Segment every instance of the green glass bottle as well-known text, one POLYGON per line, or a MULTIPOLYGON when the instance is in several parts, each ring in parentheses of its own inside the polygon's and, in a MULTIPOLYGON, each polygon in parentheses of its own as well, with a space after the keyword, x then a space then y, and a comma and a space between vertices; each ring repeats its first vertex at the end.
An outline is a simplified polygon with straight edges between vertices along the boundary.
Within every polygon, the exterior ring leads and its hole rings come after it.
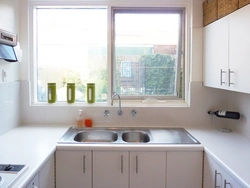
POLYGON ((56 83, 48 83, 48 87, 47 92, 48 103, 55 103, 56 101, 56 83))
POLYGON ((74 103, 75 101, 75 83, 67 83, 67 103, 74 103))
POLYGON ((95 83, 88 83, 87 86, 87 102, 90 103, 94 103, 95 101, 95 83))

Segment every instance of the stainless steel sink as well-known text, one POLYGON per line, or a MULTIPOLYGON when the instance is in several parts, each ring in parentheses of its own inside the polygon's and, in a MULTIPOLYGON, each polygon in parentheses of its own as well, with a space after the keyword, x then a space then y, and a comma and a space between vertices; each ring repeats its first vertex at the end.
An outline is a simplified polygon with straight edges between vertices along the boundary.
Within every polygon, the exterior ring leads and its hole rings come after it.
POLYGON ((129 132, 124 132, 122 135, 122 140, 125 142, 141 142, 146 143, 150 141, 149 135, 145 132, 139 131, 127 131, 129 132))
POLYGON ((74 137, 74 141, 79 142, 115 142, 118 138, 118 134, 114 132, 110 131, 100 130, 94 130, 90 131, 84 131, 77 133, 74 137))
POLYGON ((136 128, 105 128, 101 127, 91 128, 84 128, 70 127, 60 139, 57 144, 199 144, 201 143, 197 140, 183 128, 142 128, 144 127, 136 128))

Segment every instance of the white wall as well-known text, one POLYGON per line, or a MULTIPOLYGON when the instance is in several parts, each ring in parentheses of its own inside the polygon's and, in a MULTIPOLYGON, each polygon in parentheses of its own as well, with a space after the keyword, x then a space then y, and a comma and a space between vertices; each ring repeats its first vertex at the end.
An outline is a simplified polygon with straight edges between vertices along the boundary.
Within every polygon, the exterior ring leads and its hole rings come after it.
MULTIPOLYGON (((188 67, 190 74, 190 107, 183 107, 179 108, 171 107, 144 108, 140 107, 134 107, 138 112, 137 117, 132 117, 128 114, 132 108, 129 107, 123 108, 124 114, 121 118, 116 115, 117 107, 85 107, 83 108, 87 117, 93 118, 95 126, 101 126, 171 126, 194 127, 199 127, 212 126, 216 127, 227 126, 244 135, 250 137, 250 127, 249 123, 250 111, 250 95, 202 87, 202 0, 193 0, 191 4, 192 16, 190 31, 190 35, 191 39, 190 44, 190 67, 188 67), (207 111, 213 109, 224 109, 233 110, 241 112, 242 116, 240 120, 226 120, 215 118, 215 122, 213 125, 211 119, 207 114, 207 111), (110 110, 111 114, 109 118, 104 118, 102 113, 106 109, 110 110)), ((23 53, 23 58, 22 63, 10 63, 0 60, 0 135, 12 129, 20 124, 20 105, 21 107, 21 124, 41 124, 74 125, 77 111, 81 106, 30 106, 29 67, 29 60, 28 40, 29 34, 28 29, 28 4, 27 0, 0 0, 0 28, 6 30, 19 34, 19 39, 23 53), (8 70, 8 81, 4 83, 2 81, 2 69, 8 70), (22 80, 20 85, 18 80, 22 80)))
POLYGON ((248 94, 233 92, 229 92, 228 95, 228 109, 232 109, 241 113, 241 116, 240 120, 234 120, 236 121, 230 120, 228 120, 228 124, 231 129, 240 133, 250 138, 250 95, 248 94))
MULTIPOLYGON (((1 135, 15 127, 20 124, 20 85, 18 81, 19 79, 19 68, 20 62, 14 63, 9 63, 5 61, 0 59, 0 135, 1 135), (2 71, 3 69, 8 72, 7 77, 7 82, 3 82, 2 77, 2 71)), ((18 0, 0 0, 0 28, 18 34, 19 24, 19 7, 18 0)))
MULTIPOLYGON (((86 117, 92 118, 94 121, 94 126, 169 126, 196 127, 213 126, 210 117, 206 112, 211 109, 226 108, 227 94, 225 91, 202 87, 202 0, 187 0, 173 1, 169 0, 164 2, 176 3, 189 2, 190 4, 188 11, 191 21, 188 25, 188 36, 190 40, 187 44, 191 52, 187 54, 190 61, 190 66, 186 68, 190 74, 190 82, 189 87, 186 88, 191 92, 190 103, 190 107, 153 107, 149 108, 145 107, 121 107, 124 112, 122 117, 116 116, 117 107, 112 107, 108 106, 104 107, 83 107, 75 105, 67 105, 63 106, 57 105, 44 105, 42 106, 30 105, 29 95, 30 87, 29 65, 33 62, 28 60, 29 53, 28 46, 28 40, 29 33, 27 29, 28 25, 27 21, 28 19, 27 0, 20 0, 20 6, 22 21, 19 23, 24 27, 20 27, 21 41, 23 53, 23 59, 21 69, 21 79, 22 97, 21 110, 22 124, 38 124, 75 125, 75 120, 79 107, 84 110, 86 117), (137 117, 131 117, 130 112, 131 109, 137 109, 137 117), (103 111, 106 109, 110 110, 110 117, 103 117, 103 111)), ((225 120, 216 120, 216 126, 221 126, 218 124, 224 124, 225 120)))

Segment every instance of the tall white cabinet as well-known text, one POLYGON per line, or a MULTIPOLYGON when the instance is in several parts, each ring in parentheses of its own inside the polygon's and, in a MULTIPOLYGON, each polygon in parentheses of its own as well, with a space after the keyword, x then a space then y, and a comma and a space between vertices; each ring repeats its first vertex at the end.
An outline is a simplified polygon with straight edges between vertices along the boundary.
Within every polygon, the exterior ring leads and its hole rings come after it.
POLYGON ((249 54, 250 46, 250 40, 249 36, 250 30, 250 5, 248 5, 209 25, 204 28, 203 37, 203 81, 205 86, 241 92, 250 93, 250 80, 247 78, 250 72, 250 52, 249 54))

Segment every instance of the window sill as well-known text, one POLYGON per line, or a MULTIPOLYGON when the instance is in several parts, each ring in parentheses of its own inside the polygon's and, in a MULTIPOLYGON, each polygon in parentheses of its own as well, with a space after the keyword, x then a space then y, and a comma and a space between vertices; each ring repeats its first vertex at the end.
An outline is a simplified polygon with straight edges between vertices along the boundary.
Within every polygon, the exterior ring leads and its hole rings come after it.
MULTIPOLYGON (((122 108, 123 107, 189 107, 189 104, 183 100, 167 100, 149 101, 144 101, 139 100, 135 101, 121 101, 122 108)), ((65 102, 58 102, 50 104, 51 103, 43 102, 35 102, 30 105, 32 106, 38 106, 45 107, 43 106, 60 107, 111 107, 111 104, 107 102, 98 102, 90 104, 85 102, 78 102, 70 104, 69 104, 65 102)), ((114 106, 117 106, 118 104, 118 100, 114 100, 114 106)))

